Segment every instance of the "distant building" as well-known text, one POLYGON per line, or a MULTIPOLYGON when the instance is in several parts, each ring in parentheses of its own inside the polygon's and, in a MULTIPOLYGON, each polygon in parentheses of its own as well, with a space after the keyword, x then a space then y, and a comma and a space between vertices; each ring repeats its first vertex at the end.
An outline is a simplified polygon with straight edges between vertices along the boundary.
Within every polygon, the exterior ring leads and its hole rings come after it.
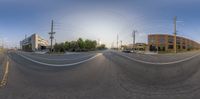
POLYGON ((135 50, 144 51, 146 50, 147 44, 145 43, 136 43, 135 46, 135 50))
POLYGON ((43 50, 47 49, 48 45, 48 41, 42 38, 38 35, 36 34, 35 34, 31 35, 31 36, 24 39, 25 40, 20 41, 20 48, 25 51, 32 51, 43 50))
MULTIPOLYGON (((163 51, 170 52, 174 51, 174 37, 173 35, 163 34, 152 34, 148 35, 148 46, 150 51, 163 51)), ((176 39, 176 43, 177 51, 184 51, 195 50, 200 49, 200 44, 194 41, 183 37, 177 36, 176 39)))
POLYGON ((145 43, 137 43, 133 45, 133 44, 126 45, 128 46, 126 48, 130 50, 134 49, 135 50, 141 51, 145 51, 147 47, 147 44, 145 43))

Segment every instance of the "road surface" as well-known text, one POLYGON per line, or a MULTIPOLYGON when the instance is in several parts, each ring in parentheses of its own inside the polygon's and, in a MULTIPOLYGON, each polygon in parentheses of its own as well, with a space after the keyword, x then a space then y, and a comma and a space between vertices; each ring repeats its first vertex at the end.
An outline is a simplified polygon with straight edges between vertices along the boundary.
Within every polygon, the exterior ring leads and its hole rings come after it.
POLYGON ((0 99, 200 99, 200 73, 199 68, 200 60, 200 56, 198 55, 190 59, 176 63, 170 64, 150 64, 137 61, 131 59, 123 56, 119 53, 107 50, 101 53, 91 54, 71 55, 70 57, 67 55, 54 57, 46 55, 39 55, 23 53, 13 52, 8 52, 9 59, 7 60, 9 63, 9 71, 8 75, 7 84, 0 88, 0 99), (66 65, 68 64, 72 64, 75 63, 78 63, 74 65, 66 65), (68 61, 74 58, 73 62, 68 61), (49 63, 52 66, 48 66, 49 63))
POLYGON ((3 68, 5 61, 5 56, 7 55, 3 54, 5 53, 0 51, 0 79, 2 79, 3 75, 3 70, 4 72, 3 68))

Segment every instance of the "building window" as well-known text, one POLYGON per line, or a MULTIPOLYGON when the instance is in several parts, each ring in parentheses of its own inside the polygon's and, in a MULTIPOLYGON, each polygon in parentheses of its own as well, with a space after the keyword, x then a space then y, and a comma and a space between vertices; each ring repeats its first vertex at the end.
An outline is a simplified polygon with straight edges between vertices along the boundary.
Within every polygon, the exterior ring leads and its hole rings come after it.
POLYGON ((155 39, 152 37, 150 37, 149 40, 150 43, 155 43, 155 39))
POLYGON ((168 43, 173 43, 174 41, 173 37, 171 36, 169 36, 168 41, 168 43))
POLYGON ((165 36, 160 36, 159 39, 159 43, 164 44, 165 42, 165 36))
POLYGON ((168 49, 173 49, 173 45, 168 45, 168 49))
POLYGON ((180 38, 177 38, 177 44, 180 44, 181 42, 180 38))
POLYGON ((182 44, 185 45, 186 43, 185 39, 184 41, 183 39, 182 44))

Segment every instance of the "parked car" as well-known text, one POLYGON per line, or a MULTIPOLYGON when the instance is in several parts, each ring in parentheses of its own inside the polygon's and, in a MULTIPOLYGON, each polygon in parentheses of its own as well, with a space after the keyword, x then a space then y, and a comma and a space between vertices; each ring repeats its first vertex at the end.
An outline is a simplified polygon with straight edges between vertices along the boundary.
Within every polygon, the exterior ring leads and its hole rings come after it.
POLYGON ((124 50, 121 52, 130 53, 132 52, 129 50, 124 50))

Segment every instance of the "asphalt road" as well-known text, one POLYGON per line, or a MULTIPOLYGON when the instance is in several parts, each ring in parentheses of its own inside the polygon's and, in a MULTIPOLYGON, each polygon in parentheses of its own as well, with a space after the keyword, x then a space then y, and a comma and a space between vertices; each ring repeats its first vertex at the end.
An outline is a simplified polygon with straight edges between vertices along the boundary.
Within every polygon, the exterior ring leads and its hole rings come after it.
POLYGON ((3 74, 3 67, 5 58, 5 54, 2 52, 0 52, 0 80, 2 78, 3 74))
MULTIPOLYGON (((9 58, 10 66, 8 76, 7 85, 1 88, 0 89, 0 99, 200 99, 200 73, 199 68, 200 60, 200 56, 197 56, 191 59, 181 62, 173 64, 167 64, 163 65, 142 63, 137 61, 134 61, 115 52, 111 51, 105 51, 100 54, 94 54, 83 59, 78 59, 84 56, 91 55, 89 54, 80 55, 78 56, 74 55, 69 58, 69 56, 62 56, 59 58, 59 55, 56 59, 75 59, 73 62, 76 63, 87 59, 91 59, 79 64, 67 66, 51 66, 39 64, 31 61, 21 56, 21 53, 10 52, 8 55, 10 59, 9 58)), ((23 54, 27 57, 45 63, 57 64, 57 62, 51 62, 54 61, 61 61, 59 60, 48 60, 53 56, 33 55, 23 54), (42 59, 41 57, 46 58, 48 59, 42 59)), ((71 64, 67 62, 63 62, 62 64, 71 64)))
POLYGON ((89 53, 77 54, 61 55, 48 55, 44 54, 44 55, 39 54, 35 54, 31 53, 33 54, 25 53, 16 53, 19 55, 23 55, 21 56, 25 57, 41 62, 51 64, 67 64, 74 63, 88 59, 95 56, 96 53, 91 53, 93 54, 89 53))
POLYGON ((179 53, 173 54, 175 53, 161 54, 148 54, 132 53, 124 53, 117 51, 115 51, 115 52, 120 54, 126 56, 139 60, 145 61, 147 62, 162 63, 177 61, 185 59, 190 57, 195 56, 200 54, 200 51, 195 51, 185 52, 179 53))

